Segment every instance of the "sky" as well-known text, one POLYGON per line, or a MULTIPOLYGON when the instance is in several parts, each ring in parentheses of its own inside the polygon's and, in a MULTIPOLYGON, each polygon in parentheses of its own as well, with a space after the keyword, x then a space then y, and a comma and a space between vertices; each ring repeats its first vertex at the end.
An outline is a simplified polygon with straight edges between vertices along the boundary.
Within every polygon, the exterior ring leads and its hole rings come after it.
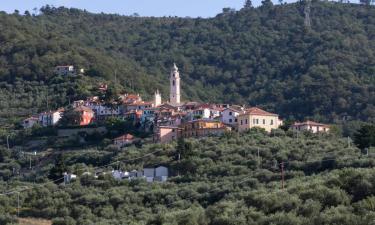
MULTIPOLYGON (((16 8, 22 13, 26 10, 32 12, 35 7, 39 8, 47 4, 57 7, 61 6, 78 8, 97 13, 103 12, 106 13, 114 13, 122 15, 132 15, 133 13, 137 13, 141 16, 172 16, 187 17, 185 16, 194 17, 213 17, 222 11, 222 8, 228 7, 238 9, 242 8, 245 0, 0 0, 0 11, 5 11, 11 14, 16 8)), ((253 0, 253 5, 259 5, 262 0, 253 0)))

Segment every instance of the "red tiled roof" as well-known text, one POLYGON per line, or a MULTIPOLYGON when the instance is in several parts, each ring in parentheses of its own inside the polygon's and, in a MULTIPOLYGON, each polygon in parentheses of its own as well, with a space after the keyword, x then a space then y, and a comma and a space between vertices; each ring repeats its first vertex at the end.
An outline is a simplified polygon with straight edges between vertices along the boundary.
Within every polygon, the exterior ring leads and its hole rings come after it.
POLYGON ((127 104, 129 106, 139 106, 152 105, 152 103, 150 102, 133 102, 135 103, 127 104))
POLYGON ((88 112, 92 112, 93 114, 93 110, 91 108, 84 106, 80 106, 76 108, 75 107, 74 111, 79 112, 84 111, 88 112))
POLYGON ((311 126, 318 126, 329 127, 329 126, 325 124, 319 123, 312 121, 309 120, 304 122, 299 123, 297 122, 292 125, 295 126, 302 126, 306 125, 311 126))
POLYGON ((127 134, 123 135, 114 139, 115 140, 130 140, 134 139, 134 136, 130 134, 127 134))
POLYGON ((278 116, 277 114, 271 113, 263 110, 257 107, 253 107, 246 109, 244 114, 253 115, 268 116, 278 116))
POLYGON ((72 65, 58 65, 60 66, 56 66, 56 68, 60 68, 74 66, 72 65))

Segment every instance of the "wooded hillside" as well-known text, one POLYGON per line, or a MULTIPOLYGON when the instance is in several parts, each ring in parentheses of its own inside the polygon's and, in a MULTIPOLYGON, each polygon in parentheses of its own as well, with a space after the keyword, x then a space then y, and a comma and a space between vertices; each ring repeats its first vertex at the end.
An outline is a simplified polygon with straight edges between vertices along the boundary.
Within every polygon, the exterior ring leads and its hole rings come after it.
MULTIPOLYGON (((72 64, 86 69, 88 77, 84 84, 101 80, 114 83, 116 73, 117 88, 149 95, 158 87, 167 98, 169 69, 174 61, 179 65, 182 74, 184 99, 254 105, 258 105, 287 117, 299 119, 306 117, 329 121, 339 120, 344 117, 365 120, 374 120, 375 110, 375 8, 371 6, 325 2, 313 2, 311 9, 311 28, 306 27, 304 21, 304 4, 299 3, 274 6, 269 4, 256 8, 243 9, 236 12, 226 11, 211 19, 133 17, 90 13, 75 9, 43 7, 38 16, 0 13, 0 92, 2 115, 12 114, 31 105, 37 110, 45 109, 47 92, 51 107, 68 103, 67 94, 69 79, 55 78, 52 72, 55 65, 72 64)), ((90 94, 90 86, 81 85, 76 81, 69 95, 77 98, 90 94)))

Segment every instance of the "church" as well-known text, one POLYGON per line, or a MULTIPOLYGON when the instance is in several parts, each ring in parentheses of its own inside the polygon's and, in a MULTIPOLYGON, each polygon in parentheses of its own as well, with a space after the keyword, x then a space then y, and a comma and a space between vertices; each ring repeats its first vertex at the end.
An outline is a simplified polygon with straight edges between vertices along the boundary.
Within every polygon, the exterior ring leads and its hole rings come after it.
MULTIPOLYGON (((170 80, 170 95, 168 104, 177 107, 181 105, 181 81, 180 74, 178 68, 175 63, 174 63, 173 67, 172 67, 169 80, 170 80)), ((156 107, 162 104, 162 100, 160 92, 157 90, 154 95, 154 106, 156 107)))

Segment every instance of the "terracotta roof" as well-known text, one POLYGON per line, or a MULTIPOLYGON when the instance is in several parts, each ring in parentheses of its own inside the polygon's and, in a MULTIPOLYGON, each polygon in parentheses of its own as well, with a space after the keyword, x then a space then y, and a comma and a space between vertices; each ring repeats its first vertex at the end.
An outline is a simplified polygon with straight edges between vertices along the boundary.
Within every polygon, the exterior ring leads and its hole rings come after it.
POLYGON ((189 121, 186 123, 201 122, 208 122, 219 123, 223 123, 217 120, 205 119, 197 119, 195 120, 189 121))
POLYGON ((60 66, 56 66, 56 68, 70 67, 74 65, 58 65, 60 66))
POLYGON ((178 127, 179 126, 158 126, 158 128, 162 128, 173 129, 183 129, 178 127))
POLYGON ((165 103, 157 107, 162 108, 166 108, 170 109, 177 110, 177 107, 174 106, 168 103, 165 103))
POLYGON ((227 109, 241 113, 242 112, 244 112, 244 108, 241 106, 235 105, 231 105, 233 106, 230 106, 224 109, 224 110, 228 110, 227 109))
POLYGON ((148 105, 152 105, 152 102, 133 102, 135 103, 127 104, 129 106, 141 106, 148 105))
POLYGON ((241 115, 252 115, 269 116, 278 116, 277 114, 271 113, 263 110, 257 107, 253 107, 246 109, 244 114, 241 115))
POLYGON ((134 136, 130 134, 127 134, 123 135, 114 139, 115 140, 130 140, 134 139, 134 136))
POLYGON ((29 118, 24 119, 24 121, 27 120, 38 120, 40 119, 36 116, 30 116, 32 117, 27 117, 29 118))
POLYGON ((88 112, 92 112, 94 111, 90 108, 85 106, 81 106, 77 107, 73 110, 77 112, 84 111, 88 112))
POLYGON ((319 123, 312 121, 308 121, 310 120, 303 122, 299 123, 297 122, 292 125, 295 126, 302 126, 306 125, 311 126, 318 126, 329 127, 328 125, 320 123, 319 123))
POLYGON ((184 103, 183 107, 184 106, 188 105, 189 106, 199 105, 201 103, 195 102, 188 102, 184 103))

